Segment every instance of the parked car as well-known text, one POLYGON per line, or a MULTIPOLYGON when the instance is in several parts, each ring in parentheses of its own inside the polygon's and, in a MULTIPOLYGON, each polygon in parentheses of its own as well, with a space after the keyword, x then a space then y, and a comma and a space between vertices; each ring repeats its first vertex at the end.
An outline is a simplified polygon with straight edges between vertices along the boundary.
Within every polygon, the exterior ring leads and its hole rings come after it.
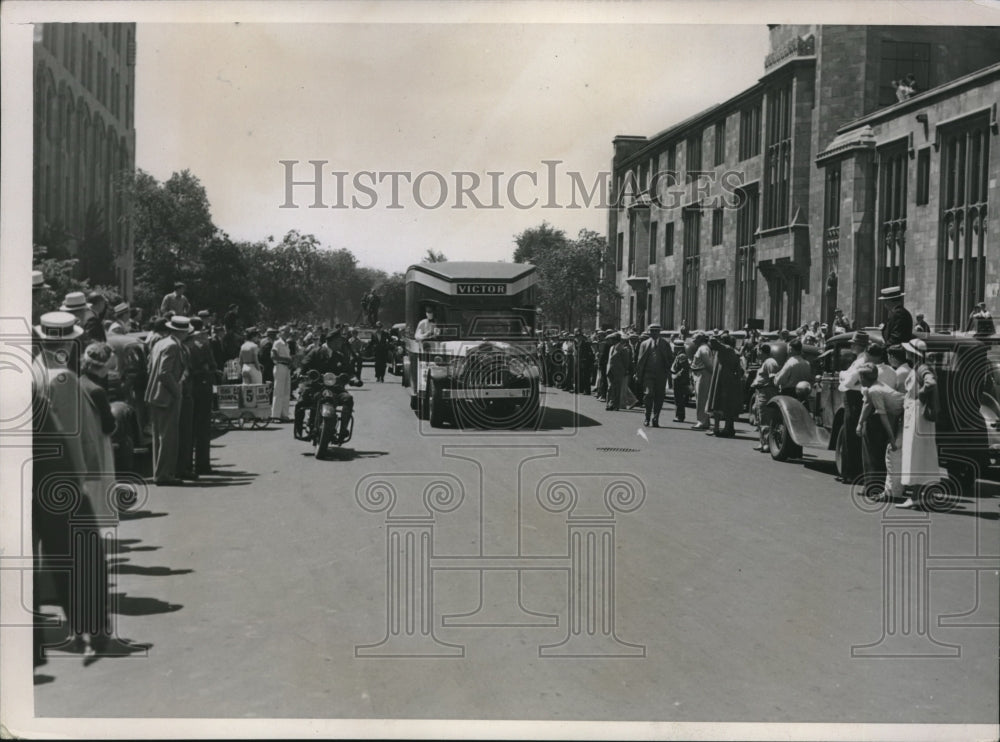
POLYGON ((147 364, 148 358, 144 341, 147 333, 108 334, 107 341, 113 352, 113 361, 110 366, 108 377, 108 389, 112 412, 116 421, 116 429, 112 437, 116 468, 119 473, 136 472, 135 457, 137 453, 151 449, 152 441, 149 410, 143 399, 148 375, 147 364))
MULTIPOLYGON (((1000 337, 994 336, 987 338, 933 333, 921 336, 927 344, 927 362, 934 369, 938 380, 940 412, 936 427, 939 463, 961 486, 968 487, 978 479, 1000 483, 1000 366, 1000 337)), ((847 369, 856 358, 851 348, 853 333, 843 333, 826 340, 825 351, 812 359, 816 382, 809 397, 803 400, 784 395, 775 396, 768 404, 775 410, 769 440, 772 458, 780 461, 801 457, 803 448, 835 450, 837 471, 841 474, 844 448, 844 393, 839 390, 839 373, 847 369)))

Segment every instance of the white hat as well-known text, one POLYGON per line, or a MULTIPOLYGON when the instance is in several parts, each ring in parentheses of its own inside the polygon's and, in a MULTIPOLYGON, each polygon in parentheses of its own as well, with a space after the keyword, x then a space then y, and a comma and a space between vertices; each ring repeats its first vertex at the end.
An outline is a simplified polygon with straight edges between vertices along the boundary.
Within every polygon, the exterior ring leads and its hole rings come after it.
POLYGON ((77 320, 75 316, 67 312, 61 311, 56 311, 42 314, 39 324, 34 328, 37 335, 41 338, 47 339, 70 340, 80 337, 83 333, 83 329, 77 325, 77 320))
POLYGON ((60 311, 70 312, 87 308, 86 295, 82 292, 77 291, 66 294, 63 303, 60 307, 60 311))
POLYGON ((42 271, 38 270, 32 270, 32 289, 51 288, 44 280, 44 275, 42 271))
POLYGON ((188 317, 178 315, 174 315, 166 324, 167 328, 171 330, 178 331, 189 332, 191 329, 190 321, 188 317))

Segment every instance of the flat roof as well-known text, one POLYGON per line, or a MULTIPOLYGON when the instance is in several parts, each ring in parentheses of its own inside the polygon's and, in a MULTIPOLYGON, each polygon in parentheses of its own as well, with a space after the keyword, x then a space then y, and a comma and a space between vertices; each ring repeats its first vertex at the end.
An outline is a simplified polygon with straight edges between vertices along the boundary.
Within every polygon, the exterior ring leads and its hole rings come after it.
POLYGON ((407 271, 416 270, 434 275, 449 281, 460 280, 475 280, 512 281, 534 271, 534 264, 478 261, 448 261, 436 263, 423 263, 411 265, 407 271))

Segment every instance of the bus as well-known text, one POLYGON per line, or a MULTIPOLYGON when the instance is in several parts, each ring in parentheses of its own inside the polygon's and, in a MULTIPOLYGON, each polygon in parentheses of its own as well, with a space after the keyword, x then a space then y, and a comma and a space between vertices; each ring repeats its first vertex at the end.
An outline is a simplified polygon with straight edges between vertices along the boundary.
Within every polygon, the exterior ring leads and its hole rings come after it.
POLYGON ((534 265, 517 263, 456 261, 411 265, 407 271, 405 287, 406 325, 404 332, 403 385, 409 392, 411 408, 434 428, 450 422, 457 427, 499 428, 536 427, 540 417, 540 370, 535 333, 537 272, 534 265))

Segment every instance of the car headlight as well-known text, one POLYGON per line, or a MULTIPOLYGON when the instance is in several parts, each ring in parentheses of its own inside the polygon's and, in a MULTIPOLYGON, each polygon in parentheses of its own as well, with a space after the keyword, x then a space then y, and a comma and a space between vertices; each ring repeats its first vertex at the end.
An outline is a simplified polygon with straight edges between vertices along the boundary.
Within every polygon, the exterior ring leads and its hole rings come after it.
POLYGON ((522 359, 515 357, 509 358, 508 367, 511 373, 517 376, 526 376, 529 372, 529 366, 522 359))

